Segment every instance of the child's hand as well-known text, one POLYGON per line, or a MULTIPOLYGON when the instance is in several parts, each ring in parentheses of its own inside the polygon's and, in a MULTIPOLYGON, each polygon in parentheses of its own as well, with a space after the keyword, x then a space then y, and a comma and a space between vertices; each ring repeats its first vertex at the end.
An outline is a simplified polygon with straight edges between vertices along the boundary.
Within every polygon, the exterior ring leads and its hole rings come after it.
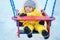
POLYGON ((27 16, 27 14, 23 13, 21 13, 20 16, 27 16))
POLYGON ((19 16, 27 16, 27 14, 23 13, 18 13, 19 16))

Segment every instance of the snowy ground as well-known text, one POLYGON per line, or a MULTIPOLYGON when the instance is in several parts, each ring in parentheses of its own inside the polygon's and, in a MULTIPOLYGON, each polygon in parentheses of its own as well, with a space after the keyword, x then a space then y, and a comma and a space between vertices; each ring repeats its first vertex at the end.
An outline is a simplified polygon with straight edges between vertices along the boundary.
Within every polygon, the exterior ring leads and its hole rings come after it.
MULTIPOLYGON (((19 39, 16 35, 17 29, 16 24, 17 23, 10 18, 14 15, 13 14, 12 11, 9 0, 0 0, 0 40, 44 40, 42 36, 38 34, 33 34, 33 37, 31 38, 29 38, 25 35, 27 34, 21 34, 21 37, 19 39)), ((55 11, 54 14, 55 12, 54 16, 56 19, 56 20, 52 22, 51 31, 51 33, 49 34, 51 34, 49 39, 47 40, 60 40, 60 26, 59 28, 60 24, 60 19, 59 21, 60 15, 60 7, 59 9, 60 5, 60 0, 57 0, 56 9, 55 7, 55 11)), ((50 17, 51 15, 52 6, 54 1, 55 0, 49 0, 48 3, 47 10, 46 8, 46 12, 50 17)), ((15 5, 17 10, 18 8, 20 11, 20 7, 21 9, 23 5, 25 1, 26 0, 14 0, 16 5, 15 5)), ((37 1, 39 0, 34 1, 38 4, 37 7, 39 9, 43 9, 44 5, 46 0, 41 0, 37 1), (40 6, 39 7, 39 5, 40 5, 40 6)))

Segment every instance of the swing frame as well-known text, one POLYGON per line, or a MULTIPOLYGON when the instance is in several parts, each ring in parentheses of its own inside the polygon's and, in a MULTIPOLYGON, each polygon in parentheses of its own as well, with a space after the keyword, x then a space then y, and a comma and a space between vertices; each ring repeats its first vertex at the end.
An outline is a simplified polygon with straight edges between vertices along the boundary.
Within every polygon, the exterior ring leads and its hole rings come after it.
MULTIPOLYGON (((25 16, 21 17, 17 16, 16 18, 12 17, 12 20, 14 20, 18 22, 18 26, 17 25, 18 29, 17 36, 20 37, 20 34, 25 34, 25 33, 21 31, 23 30, 20 30, 20 26, 19 25, 20 23, 19 22, 22 20, 41 20, 46 21, 46 27, 48 31, 49 37, 50 35, 50 22, 56 19, 53 17, 51 18, 46 15, 46 13, 41 10, 43 16, 25 16)), ((32 33, 35 34, 37 33, 32 33)))

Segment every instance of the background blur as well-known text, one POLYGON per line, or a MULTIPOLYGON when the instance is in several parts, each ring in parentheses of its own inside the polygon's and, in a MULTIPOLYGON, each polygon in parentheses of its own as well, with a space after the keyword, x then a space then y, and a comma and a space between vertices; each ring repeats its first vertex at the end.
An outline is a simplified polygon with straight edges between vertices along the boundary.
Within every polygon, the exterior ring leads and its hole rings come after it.
MULTIPOLYGON (((10 0, 0 0, 0 40, 44 40, 44 38, 39 34, 33 34, 33 37, 31 38, 29 38, 25 35, 27 34, 21 34, 20 38, 17 37, 17 31, 16 22, 11 19, 11 18, 13 15, 12 9, 10 4, 10 0)), ((47 40, 60 40, 60 19, 59 21, 60 15, 60 7, 59 9, 60 5, 60 0, 57 0, 56 6, 55 9, 54 16, 56 19, 56 20, 52 22, 51 29, 51 33, 49 34, 51 34, 49 39, 47 40)), ((51 16, 52 8, 54 0, 49 0, 47 5, 47 9, 45 10, 48 16, 51 16)), ((16 8, 16 9, 21 10, 22 6, 23 8, 24 2, 27 0, 14 0, 14 1, 16 8)), ((46 0, 35 0, 36 4, 37 4, 37 8, 40 10, 43 9, 45 4, 46 0)))

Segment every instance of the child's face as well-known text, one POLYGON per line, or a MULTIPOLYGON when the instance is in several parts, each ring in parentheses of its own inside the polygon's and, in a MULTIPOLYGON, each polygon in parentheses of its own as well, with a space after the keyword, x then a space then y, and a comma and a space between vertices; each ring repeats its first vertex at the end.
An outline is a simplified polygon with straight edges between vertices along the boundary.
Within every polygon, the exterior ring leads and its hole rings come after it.
POLYGON ((29 6, 25 6, 27 7, 24 7, 25 12, 29 13, 33 11, 33 8, 29 6))

